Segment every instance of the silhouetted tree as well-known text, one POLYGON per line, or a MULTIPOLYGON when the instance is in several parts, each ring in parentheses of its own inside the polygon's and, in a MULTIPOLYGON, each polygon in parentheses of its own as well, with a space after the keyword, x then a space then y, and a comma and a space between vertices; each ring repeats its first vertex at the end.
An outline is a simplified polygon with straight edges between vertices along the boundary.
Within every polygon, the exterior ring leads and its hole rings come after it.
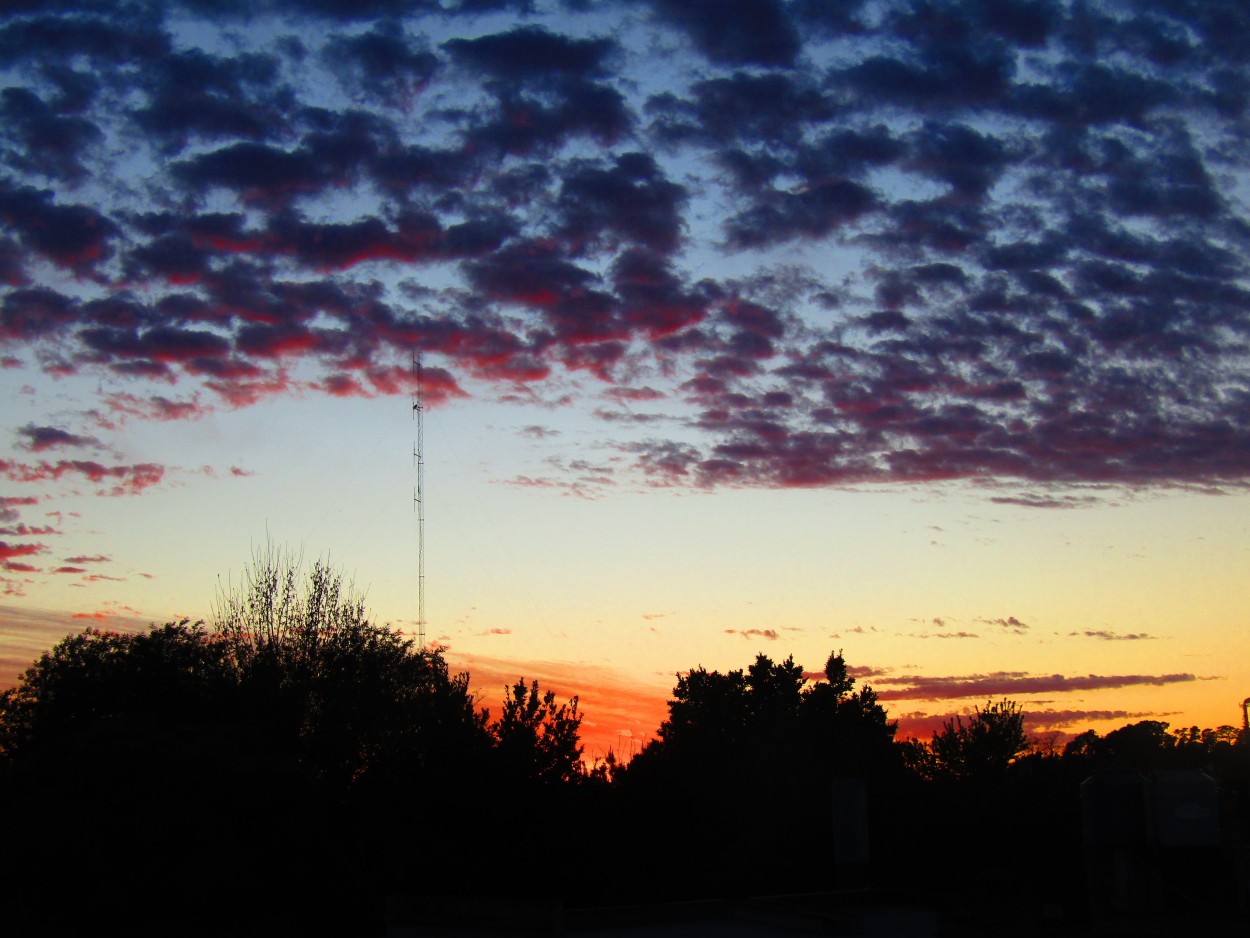
POLYGON ((704 765, 717 766, 727 760, 736 763, 762 762, 766 767, 800 759, 807 769, 828 778, 836 771, 845 774, 865 774, 870 764, 890 763, 894 758, 893 739, 896 730, 870 687, 856 691, 841 651, 832 654, 826 663, 826 681, 807 686, 802 667, 790 657, 777 663, 761 653, 746 670, 723 673, 697 668, 679 676, 669 705, 669 716, 659 728, 657 741, 648 747, 648 759, 697 760, 704 765), (778 753, 781 759, 763 759, 766 753, 778 753))
POLYGON ((557 705, 554 691, 549 690, 541 694, 536 679, 527 687, 523 678, 514 685, 505 687, 505 695, 499 719, 490 726, 506 768, 513 773, 543 783, 572 781, 582 775, 581 748, 579 742, 579 732, 582 716, 578 709, 578 697, 572 697, 568 703, 557 705))
POLYGON ((93 723, 107 718, 145 716, 165 725, 186 724, 217 717, 233 688, 224 645, 205 632, 202 624, 184 621, 151 627, 146 633, 115 633, 90 628, 62 640, 21 675, 18 685, 0 693, 0 757, 12 758, 89 727, 93 723))
POLYGON ((277 747, 291 747, 324 778, 340 786, 357 783, 376 766, 387 765, 392 773, 404 765, 404 774, 431 768, 431 762, 460 757, 488 745, 484 713, 475 709, 466 674, 451 676, 440 652, 417 648, 411 639, 369 620, 363 600, 326 562, 318 561, 303 575, 300 563, 270 546, 256 554, 236 590, 220 589, 213 623, 239 681, 241 702, 277 747))
POLYGON ((1177 742, 1168 732, 1169 724, 1163 721, 1143 720, 1110 732, 1101 740, 1100 749, 1109 761, 1121 766, 1145 770, 1164 764, 1177 742))
POLYGON ((775 663, 761 653, 747 669, 745 676, 747 722, 754 732, 768 734, 784 730, 793 725, 800 706, 805 682, 802 667, 795 663, 792 656, 781 662, 775 663))
POLYGON ((869 687, 857 692, 840 651, 826 661, 826 681, 809 686, 802 667, 789 657, 779 663, 760 653, 745 670, 712 671, 699 667, 677 677, 667 716, 656 737, 622 772, 622 786, 643 798, 655 817, 676 827, 698 829, 700 836, 683 841, 684 860, 702 879, 698 886, 708 895, 745 888, 815 887, 828 882, 833 818, 831 781, 836 777, 880 778, 899 763, 893 742, 895 729, 869 687), (758 811, 757 823, 741 823, 752 810, 758 811), (815 830, 813 838, 797 837, 798 830, 815 830))
POLYGON ((891 722, 872 688, 867 686, 855 691, 855 678, 851 676, 841 649, 827 659, 825 669, 826 681, 813 684, 803 692, 800 703, 800 716, 804 743, 824 777, 842 776, 872 778, 891 773, 901 766, 901 754, 894 742, 897 725, 891 722))
POLYGON ((978 706, 966 722, 959 716, 945 722, 942 729, 934 732, 928 746, 914 744, 908 748, 909 763, 924 777, 964 780, 1001 774, 1013 760, 1027 749, 1028 741, 1023 725, 1024 716, 1018 704, 1005 699, 997 703, 988 700, 984 708, 978 706))
POLYGON ((1243 732, 1230 724, 1212 728, 1186 727, 1169 732, 1169 724, 1163 721, 1144 720, 1123 726, 1102 736, 1092 730, 1087 730, 1069 741, 1062 752, 1064 760, 1082 765, 1084 771, 1115 768, 1130 769, 1141 772, 1165 768, 1206 768, 1219 766, 1231 769, 1250 760, 1250 748, 1241 743, 1243 732))
POLYGON ((1241 735, 1241 730, 1231 725, 1226 724, 1213 728, 1201 728, 1194 726, 1174 730, 1172 735, 1176 738, 1176 750, 1181 762, 1187 765, 1198 765, 1236 746, 1241 735))
POLYGON ((658 729, 656 751, 663 749, 668 752, 690 748, 706 754, 738 746, 743 737, 747 715, 745 679, 740 669, 723 674, 717 671, 708 671, 700 666, 678 677, 668 704, 669 716, 658 729))
POLYGON ((1065 760, 1082 764, 1086 771, 1102 768, 1119 768, 1147 771, 1173 764, 1179 739, 1168 732, 1169 724, 1162 721, 1146 720, 1123 726, 1102 736, 1092 730, 1085 731, 1068 742, 1063 753, 1065 760))
POLYGON ((203 881, 188 870, 235 868, 241 857, 267 872, 267 898, 293 905, 308 901, 310 915, 323 908, 334 886, 314 895, 301 886, 317 870, 339 886, 337 856, 317 857, 309 841, 329 839, 332 827, 316 780, 294 757, 266 746, 249 723, 239 720, 238 685, 223 642, 199 626, 180 621, 129 635, 89 630, 66 638, 38 660, 0 700, 0 731, 5 757, 0 777, 0 799, 23 808, 9 823, 8 834, 23 845, 24 862, 5 877, 13 893, 5 914, 27 922, 19 931, 108 934, 114 928, 138 935, 177 914, 204 925, 236 914, 243 894, 219 895, 211 902, 203 881), (73 901, 49 893, 75 882, 73 901))

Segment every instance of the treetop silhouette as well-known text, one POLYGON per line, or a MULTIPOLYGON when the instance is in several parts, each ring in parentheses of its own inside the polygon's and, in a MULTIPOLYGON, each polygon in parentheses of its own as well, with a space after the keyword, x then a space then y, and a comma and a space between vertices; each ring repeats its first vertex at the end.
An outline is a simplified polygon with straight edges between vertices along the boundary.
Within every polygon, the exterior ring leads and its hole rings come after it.
MULTIPOLYGON (((556 855, 589 830, 621 830, 629 835, 567 869, 554 887, 548 864, 513 863, 489 888, 528 898, 551 890, 612 900, 608 884, 625 884, 640 898, 688 898, 827 888, 834 878, 833 830, 854 801, 872 841, 870 862, 898 877, 924 842, 949 859, 945 888, 956 888, 958 869, 1002 847, 1003 831, 1011 831, 1013 850, 1036 858, 1030 883, 1080 866, 1081 840, 1076 787, 1098 768, 1202 768, 1213 773, 1244 837, 1250 830, 1250 737, 1231 727, 1177 730, 1149 719, 1108 733, 1081 733, 1061 752, 1028 747, 1021 705, 1001 699, 949 720, 928 741, 902 740, 872 687, 858 685, 840 649, 829 654, 822 679, 810 680, 799 663, 758 654, 743 668, 721 672, 699 666, 678 675, 657 737, 627 764, 612 754, 590 770, 582 764, 580 705, 521 677, 506 686, 494 720, 469 690, 469 674, 453 674, 439 649, 418 648, 410 637, 370 620, 362 598, 324 561, 307 567, 271 549, 255 556, 237 588, 220 592, 211 628, 182 620, 128 635, 89 629, 67 637, 39 658, 0 699, 0 796, 23 806, 24 886, 34 898, 40 876, 84 881, 93 868, 135 869, 169 908, 194 906, 197 886, 177 873, 193 862, 228 869, 242 857, 274 872, 274 907, 296 896, 313 923, 327 901, 343 908, 419 883, 441 894, 480 892, 482 855, 556 855), (681 875, 658 885, 651 871, 679 856, 681 875), (85 811, 84 791, 99 797, 109 810, 85 811)), ((107 908, 110 894, 104 882, 88 887, 92 909, 107 908)), ((48 903, 27 902, 39 926, 48 903)))

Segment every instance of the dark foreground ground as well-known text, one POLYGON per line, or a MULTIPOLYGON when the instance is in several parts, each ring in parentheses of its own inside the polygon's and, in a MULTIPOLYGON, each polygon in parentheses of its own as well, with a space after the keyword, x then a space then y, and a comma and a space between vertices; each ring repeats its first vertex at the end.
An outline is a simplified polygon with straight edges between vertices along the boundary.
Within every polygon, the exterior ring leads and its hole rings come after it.
POLYGON ((420 899, 395 896, 388 900, 385 936, 394 938, 503 938, 507 936, 560 936, 564 938, 794 938, 801 935, 828 935, 843 938, 944 938, 984 936, 1102 938, 1158 938, 1197 934, 1207 938, 1246 938, 1250 933, 1250 910, 1185 908, 1126 910, 1065 909, 1061 904, 1043 903, 1023 909, 986 908, 963 897, 859 890, 715 901, 587 908, 565 908, 537 902, 420 899))

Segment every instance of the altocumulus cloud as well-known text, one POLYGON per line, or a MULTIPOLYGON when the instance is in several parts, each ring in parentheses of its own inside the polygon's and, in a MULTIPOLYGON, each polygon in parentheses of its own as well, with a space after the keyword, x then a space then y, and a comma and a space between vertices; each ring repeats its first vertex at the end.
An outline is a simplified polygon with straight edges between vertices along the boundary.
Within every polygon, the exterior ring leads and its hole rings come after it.
MULTIPOLYGON (((1247 250, 1250 12, 1241 0, 857 2, 830 4, 777 0, 442 3, 75 3, 7 5, 0 15, 0 111, 6 122, 0 173, 0 351, 7 366, 128 382, 125 393, 102 381, 101 419, 185 419, 294 392, 365 396, 405 393, 411 349, 425 353, 431 402, 484 390, 531 400, 572 374, 604 385, 588 415, 656 485, 813 486, 871 481, 998 480, 1043 490, 1055 485, 1243 487, 1250 476, 1247 250)), ((66 461, 3 465, 10 482, 75 474, 125 495, 159 481, 161 468, 66 461)), ((95 445, 94 437, 29 425, 21 444, 32 452, 95 445)), ((1003 500, 1041 507, 1079 506, 1078 496, 1033 494, 1003 500)))

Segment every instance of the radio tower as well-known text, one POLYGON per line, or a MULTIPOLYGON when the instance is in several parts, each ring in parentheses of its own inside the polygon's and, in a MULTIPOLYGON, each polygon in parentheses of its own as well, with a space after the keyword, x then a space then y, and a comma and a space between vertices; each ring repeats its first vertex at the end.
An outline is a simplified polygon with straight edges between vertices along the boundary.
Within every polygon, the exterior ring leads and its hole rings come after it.
POLYGON ((418 641, 420 650, 424 651, 426 644, 426 627, 424 584, 424 515, 423 498, 424 476, 423 441, 423 370, 419 355, 414 350, 412 364, 416 387, 412 404, 412 408, 416 424, 416 440, 413 453, 416 470, 416 487, 414 495, 414 506, 417 513, 418 547, 417 595, 418 615, 418 641))

